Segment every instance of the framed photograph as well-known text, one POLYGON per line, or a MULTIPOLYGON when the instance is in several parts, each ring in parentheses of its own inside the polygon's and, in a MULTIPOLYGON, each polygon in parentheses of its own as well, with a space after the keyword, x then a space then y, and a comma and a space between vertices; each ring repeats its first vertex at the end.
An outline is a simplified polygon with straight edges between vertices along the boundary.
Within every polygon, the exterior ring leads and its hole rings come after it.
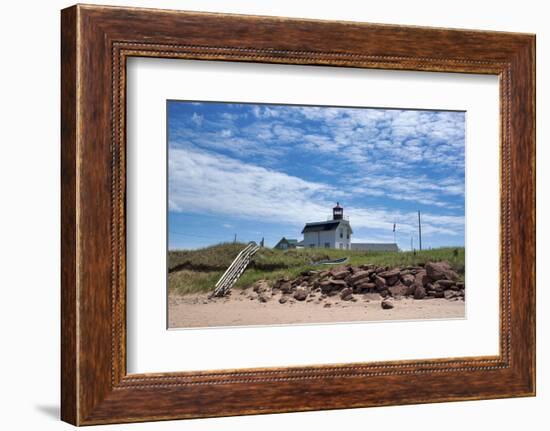
POLYGON ((96 6, 79 4, 62 11, 62 153, 62 420, 82 425, 528 396, 535 395, 535 35, 96 6))
MULTIPOLYGON (((364 321, 465 318, 464 180, 466 127, 464 111, 262 104, 168 100, 167 105, 168 134, 168 328, 297 324, 364 321), (353 207, 344 209, 344 201, 353 207)), ((492 176, 497 182, 499 168, 495 162, 492 176)))

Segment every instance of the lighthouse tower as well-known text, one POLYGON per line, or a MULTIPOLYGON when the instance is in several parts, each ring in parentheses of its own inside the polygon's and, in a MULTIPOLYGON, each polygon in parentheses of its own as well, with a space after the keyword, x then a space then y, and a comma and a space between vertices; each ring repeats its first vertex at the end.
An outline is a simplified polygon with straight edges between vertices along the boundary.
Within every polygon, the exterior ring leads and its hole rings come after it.
POLYGON ((333 207, 333 220, 343 220, 343 207, 340 206, 338 201, 335 207, 333 207))

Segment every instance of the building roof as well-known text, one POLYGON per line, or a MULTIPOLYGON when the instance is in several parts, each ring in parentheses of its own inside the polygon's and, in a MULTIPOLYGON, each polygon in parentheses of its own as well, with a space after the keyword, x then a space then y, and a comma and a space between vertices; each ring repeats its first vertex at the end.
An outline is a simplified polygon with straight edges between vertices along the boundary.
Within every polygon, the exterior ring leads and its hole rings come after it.
POLYGON ((306 223, 301 233, 313 232, 328 231, 335 230, 341 224, 346 224, 351 230, 351 226, 349 225, 349 221, 345 220, 331 220, 327 221, 319 222, 306 223))
POLYGON ((351 243, 349 247, 353 250, 380 251, 400 251, 396 243, 351 243))
POLYGON ((287 242, 289 245, 295 245, 299 242, 298 241, 297 239, 288 239, 284 237, 280 238, 282 239, 275 245, 276 248, 279 244, 287 242))

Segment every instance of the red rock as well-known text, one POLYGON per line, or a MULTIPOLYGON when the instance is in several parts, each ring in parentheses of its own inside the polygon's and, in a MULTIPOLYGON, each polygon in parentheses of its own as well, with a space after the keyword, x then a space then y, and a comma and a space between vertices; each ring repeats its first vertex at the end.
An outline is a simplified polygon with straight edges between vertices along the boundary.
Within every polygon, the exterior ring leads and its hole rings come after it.
POLYGON ((289 299, 288 296, 284 295, 285 296, 281 296, 279 300, 279 303, 282 304, 286 303, 289 299))
POLYGON ((404 285, 408 286, 412 285, 415 281, 415 277, 413 275, 409 274, 404 274, 406 275, 402 275, 401 280, 404 285))
POLYGON ((354 285, 357 284, 365 279, 367 279, 371 273, 371 271, 361 271, 354 273, 349 279, 350 283, 354 285))
POLYGON ((347 283, 343 280, 333 279, 329 281, 333 287, 337 289, 345 288, 347 287, 347 283))
POLYGON ((429 262, 425 264, 425 268, 428 276, 432 281, 445 280, 455 280, 455 281, 459 278, 457 273, 452 270, 448 262, 429 262))
POLYGON ((426 291, 424 287, 422 286, 417 286, 414 293, 414 299, 420 300, 418 299, 424 299, 426 296, 426 291))
POLYGON ((386 281, 384 278, 377 276, 375 278, 375 283, 376 287, 380 290, 382 290, 386 288, 386 281))
POLYGON ((447 289, 452 287, 456 284, 455 283, 453 280, 447 280, 443 279, 445 280, 440 280, 436 283, 444 289, 447 289))
POLYGON ((394 276, 396 277, 388 278, 386 279, 387 285, 392 286, 396 284, 399 280, 399 276, 394 276))
POLYGON ((384 279, 393 278, 397 276, 400 276, 400 271, 398 268, 394 268, 394 269, 382 272, 378 274, 381 277, 386 278, 384 279))
POLYGON ((393 302, 388 298, 385 298, 381 303, 382 310, 383 309, 390 309, 394 308, 393 302))
POLYGON ((346 269, 341 269, 339 270, 335 270, 331 271, 332 278, 337 279, 343 279, 349 275, 349 271, 346 269))
POLYGON ((353 297, 352 293, 353 293, 351 288, 347 287, 343 289, 340 294, 341 299, 347 301, 352 299, 353 297))
POLYGON ((292 285, 290 281, 287 281, 282 284, 279 287, 282 293, 290 293, 292 290, 292 285))
POLYGON ((406 291, 405 296, 410 296, 414 295, 417 285, 415 284, 411 284, 413 285, 408 286, 406 291))
POLYGON ((414 284, 418 286, 423 286, 429 282, 426 271, 422 269, 423 270, 420 270, 416 273, 415 278, 414 284))
POLYGON ((355 285, 354 288, 358 290, 358 292, 365 291, 371 291, 375 289, 376 289, 376 284, 368 281, 367 279, 367 281, 363 281, 360 283, 355 285))
POLYGON ((296 300, 303 301, 306 299, 309 294, 309 290, 307 287, 303 286, 300 286, 296 288, 296 290, 293 295, 296 300))
POLYGON ((333 290, 333 286, 331 282, 331 280, 325 280, 320 283, 320 285, 321 291, 326 294, 332 291, 333 290))
POLYGON ((386 284, 389 286, 396 284, 400 277, 400 270, 399 268, 395 268, 393 269, 384 271, 378 274, 378 275, 386 280, 386 284))

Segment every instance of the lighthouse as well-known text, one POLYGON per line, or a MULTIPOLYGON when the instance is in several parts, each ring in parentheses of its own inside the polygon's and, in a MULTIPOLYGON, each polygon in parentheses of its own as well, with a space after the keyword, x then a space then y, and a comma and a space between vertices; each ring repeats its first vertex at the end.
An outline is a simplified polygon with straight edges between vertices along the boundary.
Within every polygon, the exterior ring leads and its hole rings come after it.
POLYGON ((327 248, 350 249, 352 230, 349 220, 345 220, 343 214, 343 208, 338 202, 333 208, 332 220, 306 223, 301 233, 304 235, 303 246, 310 248, 327 248))
POLYGON ((333 220, 343 220, 343 207, 340 206, 338 201, 335 207, 333 207, 333 220))

